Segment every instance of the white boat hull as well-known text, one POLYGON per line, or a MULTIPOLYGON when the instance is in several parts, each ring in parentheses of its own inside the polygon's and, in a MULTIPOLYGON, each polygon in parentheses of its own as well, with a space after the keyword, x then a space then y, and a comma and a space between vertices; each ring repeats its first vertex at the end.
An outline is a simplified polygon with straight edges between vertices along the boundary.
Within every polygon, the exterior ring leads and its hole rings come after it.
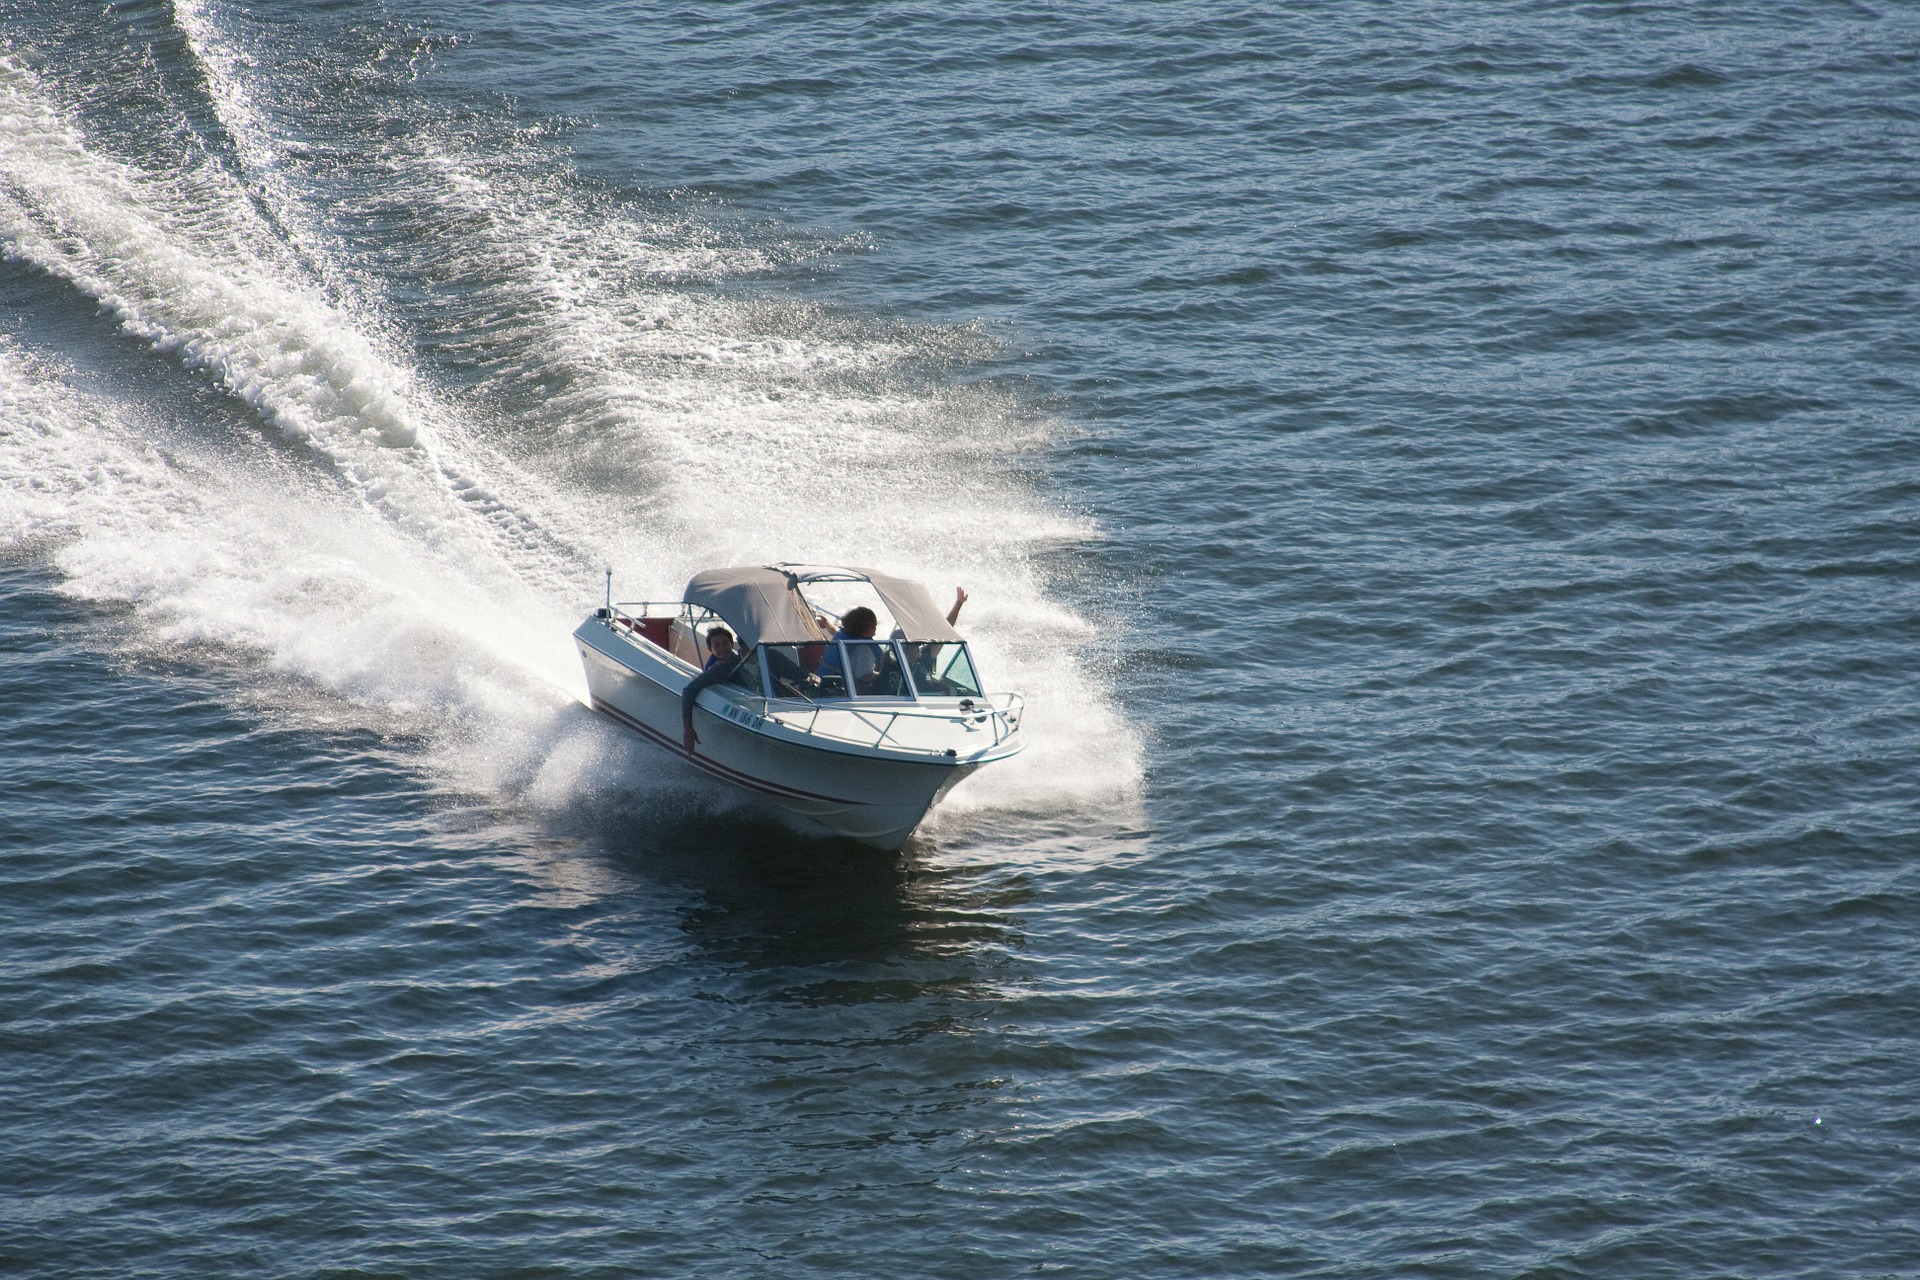
MULTIPOLYGON (((694 714, 698 748, 690 755, 682 743, 681 694, 693 670, 651 645, 629 640, 599 618, 589 618, 576 632, 594 708, 662 749, 825 830, 884 850, 898 850, 934 804, 955 784, 989 760, 1014 754, 1018 743, 981 743, 978 749, 946 755, 934 750, 893 751, 844 741, 821 741, 796 731, 781 717, 756 714, 750 707, 756 700, 735 697, 720 688, 702 692, 694 714)), ((831 713, 859 724, 858 712, 835 708, 831 713)))

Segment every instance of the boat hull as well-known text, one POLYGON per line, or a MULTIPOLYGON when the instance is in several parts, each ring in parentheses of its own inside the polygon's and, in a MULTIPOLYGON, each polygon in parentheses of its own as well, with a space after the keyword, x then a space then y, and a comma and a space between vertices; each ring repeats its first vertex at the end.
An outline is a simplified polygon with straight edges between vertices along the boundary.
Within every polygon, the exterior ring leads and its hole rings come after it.
POLYGON ((898 850, 940 797, 984 762, 978 759, 902 758, 780 739, 754 730, 710 709, 713 705, 745 721, 754 719, 712 691, 703 695, 694 715, 699 744, 690 755, 682 744, 681 691, 689 677, 685 666, 627 640, 599 621, 589 619, 574 635, 584 663, 593 708, 668 752, 822 830, 884 850, 898 850))

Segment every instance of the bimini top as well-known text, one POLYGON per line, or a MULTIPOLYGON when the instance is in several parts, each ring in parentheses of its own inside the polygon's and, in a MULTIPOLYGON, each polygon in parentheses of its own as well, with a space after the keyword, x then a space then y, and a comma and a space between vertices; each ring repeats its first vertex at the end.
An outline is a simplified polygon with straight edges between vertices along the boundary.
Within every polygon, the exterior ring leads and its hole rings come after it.
POLYGON ((684 598, 687 603, 711 609, 728 623, 744 646, 791 643, 804 644, 831 639, 816 625, 814 611, 799 590, 807 582, 866 582, 872 585, 908 641, 947 642, 961 639, 923 584, 868 569, 781 564, 705 570, 689 580, 684 598))

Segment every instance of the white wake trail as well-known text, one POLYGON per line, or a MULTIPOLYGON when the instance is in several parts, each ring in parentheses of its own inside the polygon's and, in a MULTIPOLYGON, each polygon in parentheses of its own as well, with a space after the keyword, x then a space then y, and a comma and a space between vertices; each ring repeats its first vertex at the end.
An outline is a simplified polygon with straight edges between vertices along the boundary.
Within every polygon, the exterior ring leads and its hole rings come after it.
MULTIPOLYGON (((1003 457, 1029 440, 977 396, 931 393, 911 370, 916 346, 690 286, 765 267, 760 251, 580 199, 550 157, 472 153, 469 140, 430 126, 371 130, 390 140, 365 158, 375 180, 349 185, 384 205, 341 212, 415 217, 419 277, 451 281, 473 311, 444 319, 450 344, 480 371, 482 400, 526 405, 523 431, 494 446, 395 355, 385 322, 361 320, 332 245, 300 202, 298 174, 255 95, 269 82, 228 30, 236 16, 205 0, 178 0, 176 11, 243 172, 144 170, 101 154, 20 58, 0 52, 0 238, 8 255, 72 282, 134 335, 214 378, 294 446, 250 460, 160 454, 151 501, 97 509, 73 486, 60 563, 78 594, 133 601, 164 637, 239 645, 349 701, 413 719, 452 774, 556 797, 606 779, 607 744, 563 712, 582 682, 568 638, 603 563, 619 567, 626 594, 673 595, 691 572, 711 564, 789 559, 877 564, 974 595, 965 620, 995 684, 1029 693, 1030 752, 962 787, 950 806, 1067 811, 1135 793, 1141 772, 1139 739, 1075 651, 1094 638, 1089 624, 1051 597, 1033 551, 1092 533, 1014 483, 1003 457)), ((1 477, 23 528, 61 521, 25 498, 33 453, 109 448, 119 467, 145 456, 131 426, 67 406, 75 423, 7 454, 1 477)), ((15 362, 14 384, 44 388, 60 381, 15 362)))
POLYGON ((429 421, 451 416, 347 314, 330 304, 317 287, 276 270, 271 231, 256 226, 257 252, 199 232, 209 221, 246 230, 252 209, 237 189, 222 210, 187 204, 163 182, 94 153, 15 57, 0 54, 0 235, 8 255, 61 277, 100 302, 128 332, 210 374, 266 421, 331 464, 366 503, 453 564, 468 567, 541 555, 540 536, 521 513, 504 509, 484 471, 470 457, 450 464, 429 421))
POLYGON ((383 192, 464 231, 433 263, 435 273, 468 283, 492 313, 464 353, 491 368, 484 389, 504 398, 528 382, 560 388, 539 407, 541 471, 566 475, 578 490, 627 481, 644 495, 608 543, 627 597, 673 598, 691 573, 716 564, 795 562, 874 564, 921 579, 943 594, 965 585, 973 596, 962 624, 981 652, 990 682, 1028 694, 1032 744, 1022 757, 972 779, 947 802, 952 809, 1097 807, 1138 793, 1142 745, 1080 652, 1101 639, 1090 622, 1057 602, 1036 562, 1036 551, 1095 535, 1091 526, 1051 508, 1014 481, 1008 455, 1032 446, 1032 431, 977 395, 929 393, 910 368, 922 354, 905 342, 810 322, 803 308, 781 311, 687 287, 687 279, 749 275, 767 264, 756 250, 674 241, 675 228, 650 224, 627 211, 590 206, 515 158, 466 157, 460 139, 421 129, 381 156, 383 192))
POLYGON ((95 154, 17 59, 0 54, 0 236, 8 256, 59 276, 98 301, 130 333, 204 371, 299 446, 292 464, 270 450, 255 458, 211 455, 186 431, 131 424, 14 347, 1 367, 0 530, 11 540, 51 537, 75 595, 133 602, 161 639, 244 647, 264 654, 269 666, 454 743, 488 742, 495 767, 461 763, 466 774, 523 775, 538 768, 538 743, 583 684, 567 638, 587 576, 545 545, 525 513, 496 498, 473 464, 445 465, 429 417, 433 398, 313 287, 285 277, 270 252, 251 256, 231 231, 249 217, 243 201, 209 212, 155 179, 95 154), (301 455, 327 464, 320 474, 296 465, 301 455))
POLYGON ((571 700, 557 687, 573 677, 571 660, 543 673, 466 583, 448 577, 429 554, 360 505, 268 462, 251 466, 217 454, 74 384, 73 371, 0 338, 0 544, 47 541, 72 595, 133 604, 140 612, 153 643, 239 648, 264 655, 267 669, 294 679, 268 700, 284 706, 321 692, 400 719, 409 729, 454 738, 480 730, 542 733, 571 700))

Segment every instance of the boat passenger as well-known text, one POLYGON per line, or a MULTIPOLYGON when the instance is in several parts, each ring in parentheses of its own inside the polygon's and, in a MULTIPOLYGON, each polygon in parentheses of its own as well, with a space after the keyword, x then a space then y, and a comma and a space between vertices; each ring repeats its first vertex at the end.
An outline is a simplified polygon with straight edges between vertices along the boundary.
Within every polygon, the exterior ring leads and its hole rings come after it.
MULTIPOLYGON (((938 643, 912 643, 905 647, 916 684, 922 691, 938 693, 953 693, 947 682, 934 677, 933 668, 943 645, 938 643)), ((956 587, 955 600, 945 619, 950 627, 956 625, 958 617, 969 596, 964 587, 956 587)), ((893 634, 895 639, 905 639, 905 632, 897 627, 893 634)))
MULTIPOLYGON (((861 606, 852 609, 842 616, 840 629, 835 634, 815 674, 823 681, 832 677, 843 677, 840 641, 872 641, 877 629, 877 617, 871 608, 861 606)), ((876 648, 868 644, 856 644, 847 652, 853 668, 848 692, 870 693, 879 677, 879 661, 876 648)))
POLYGON ((736 652, 734 635, 727 628, 715 626, 708 632, 707 641, 710 653, 702 672, 689 682, 682 694, 683 744, 688 755, 692 755, 699 740, 693 726, 693 711, 698 694, 704 689, 723 682, 733 675, 745 657, 745 652, 736 652))
MULTIPOLYGON (((964 588, 956 588, 956 600, 946 616, 946 620, 949 626, 954 626, 964 604, 970 598, 964 588)), ((907 634, 903 628, 896 627, 891 634, 891 638, 897 640, 906 640, 907 634)), ((910 651, 917 652, 927 648, 926 644, 909 645, 910 651)))

